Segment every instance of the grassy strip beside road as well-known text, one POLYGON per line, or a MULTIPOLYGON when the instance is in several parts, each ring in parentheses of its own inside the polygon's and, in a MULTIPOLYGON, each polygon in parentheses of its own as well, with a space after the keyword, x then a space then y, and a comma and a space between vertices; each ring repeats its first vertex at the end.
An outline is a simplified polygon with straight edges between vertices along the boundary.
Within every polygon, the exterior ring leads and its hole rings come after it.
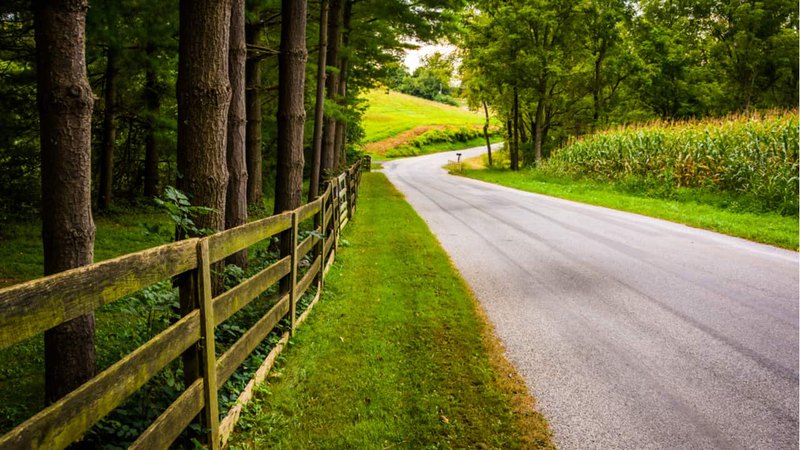
POLYGON ((459 174, 472 178, 526 191, 538 193, 580 202, 617 209, 650 216, 790 249, 798 250, 798 216, 782 216, 775 212, 758 212, 736 211, 736 196, 685 188, 674 189, 670 198, 659 198, 657 194, 628 185, 602 182, 543 174, 534 170, 511 171, 503 169, 468 169, 459 174))
POLYGON ((273 448, 391 448, 520 448, 551 447, 549 435, 544 419, 534 411, 523 382, 502 355, 502 350, 470 292, 427 227, 381 173, 365 174, 358 213, 344 235, 344 245, 327 279, 323 297, 304 327, 300 328, 267 385, 262 388, 241 422, 234 447, 273 448))

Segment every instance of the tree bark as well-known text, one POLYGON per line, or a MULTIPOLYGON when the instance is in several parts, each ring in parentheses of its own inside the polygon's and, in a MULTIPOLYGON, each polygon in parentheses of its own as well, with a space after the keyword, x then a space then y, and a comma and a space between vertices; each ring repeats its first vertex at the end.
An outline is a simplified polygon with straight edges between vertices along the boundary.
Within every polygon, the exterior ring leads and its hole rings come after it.
POLYGON ((318 66, 317 70, 315 112, 313 142, 311 173, 308 198, 309 202, 318 196, 321 176, 322 137, 324 117, 324 104, 327 54, 327 36, 329 0, 321 0, 319 32, 318 66))
POLYGON ((144 97, 147 114, 146 120, 145 157, 144 192, 146 197, 154 197, 160 195, 159 164, 159 151, 157 143, 156 130, 156 121, 160 112, 161 98, 161 94, 156 73, 154 68, 155 46, 154 42, 148 42, 146 47, 147 59, 147 67, 145 75, 145 86, 144 97))
POLYGON ((543 117, 544 109, 544 94, 542 94, 537 105, 535 124, 534 143, 534 162, 537 167, 540 163, 542 158, 543 126, 544 119, 543 117))
POLYGON ((116 120, 118 89, 118 51, 115 47, 110 45, 107 50, 107 60, 105 76, 104 114, 100 165, 100 176, 98 194, 98 209, 107 210, 112 203, 113 169, 116 134, 116 120))
MULTIPOLYGON (((246 165, 245 142, 245 68, 247 54, 245 36, 245 0, 232 0, 230 27, 229 60, 229 79, 231 90, 231 100, 228 112, 227 131, 227 165, 229 176, 227 191, 225 225, 226 230, 247 223, 247 186, 248 174, 246 165)), ((245 249, 230 256, 226 259, 227 263, 243 267, 247 267, 247 250, 245 249)))
POLYGON ((489 168, 493 166, 491 145, 488 131, 490 122, 489 118, 488 107, 486 101, 482 101, 483 106, 485 115, 485 122, 483 127, 483 131, 486 143, 487 149, 488 158, 488 162, 489 168))
MULTIPOLYGON (((343 7, 343 0, 331 0, 330 6, 328 30, 327 67, 334 67, 338 69, 339 65, 339 51, 341 35, 340 27, 341 18, 343 7)), ((335 147, 336 149, 336 119, 330 115, 324 118, 323 134, 322 161, 321 167, 323 175, 331 175, 336 168, 335 147)), ((328 100, 335 101, 338 93, 339 74, 335 72, 331 72, 327 74, 326 85, 326 93, 328 100)))
POLYGON ((189 194, 193 205, 212 208, 213 212, 193 218, 198 228, 206 228, 217 231, 224 229, 225 219, 226 190, 228 179, 226 156, 226 129, 228 109, 231 95, 228 77, 228 57, 230 10, 230 0, 180 0, 180 30, 177 90, 178 116, 178 158, 179 188, 189 194))
MULTIPOLYGON (((337 102, 341 112, 346 108, 346 100, 348 71, 349 61, 346 52, 342 54, 341 49, 346 48, 349 44, 350 25, 352 12, 352 0, 344 0, 342 24, 342 40, 340 49, 337 102)), ((346 122, 343 120, 337 120, 336 125, 334 147, 334 167, 337 171, 341 171, 342 167, 347 164, 346 157, 346 122)))
POLYGON ((513 106, 511 112, 508 117, 507 115, 506 122, 506 141, 504 144, 504 148, 507 148, 509 153, 509 161, 513 152, 513 106))
MULTIPOLYGON (((91 123, 93 96, 87 77, 85 57, 85 21, 88 4, 87 0, 57 1, 36 0, 34 6, 37 76, 37 101, 40 118, 42 201, 41 210, 45 276, 92 263, 95 228, 91 211, 91 123)), ((92 377, 95 373, 94 314, 90 313, 67 322, 45 332, 45 396, 47 403, 53 403, 92 377)))
MULTIPOLYGON (((302 180, 304 161, 303 149, 305 116, 304 100, 305 78, 305 69, 307 54, 305 43, 306 25, 306 3, 293 0, 282 0, 281 7, 282 24, 279 63, 279 89, 277 123, 278 127, 277 142, 277 169, 274 212, 278 213, 296 208, 302 203, 302 180)), ((282 239, 282 245, 288 240, 282 239)))
MULTIPOLYGON (((278 213, 296 208, 302 203, 302 189, 304 158, 303 150, 305 115, 304 101, 305 85, 305 71, 307 52, 305 40, 306 30, 306 2, 293 0, 281 0, 281 36, 279 62, 279 87, 277 122, 278 127, 277 142, 277 169, 274 213, 278 213)), ((294 230, 290 229, 280 234, 280 254, 283 258, 291 253, 293 244, 292 234, 294 230)), ((291 287, 287 276, 280 283, 280 294, 287 293, 291 287)))
MULTIPOLYGON (((261 97, 262 86, 261 75, 261 59, 257 57, 247 58, 245 69, 246 87, 246 163, 248 176, 247 183, 247 203, 251 206, 263 208, 262 153, 262 120, 261 97)), ((260 21, 246 25, 246 40, 248 44, 260 44, 263 32, 263 25, 260 21)))
POLYGON ((517 87, 515 85, 513 95, 513 141, 512 152, 510 156, 511 164, 511 170, 519 170, 519 103, 517 87))

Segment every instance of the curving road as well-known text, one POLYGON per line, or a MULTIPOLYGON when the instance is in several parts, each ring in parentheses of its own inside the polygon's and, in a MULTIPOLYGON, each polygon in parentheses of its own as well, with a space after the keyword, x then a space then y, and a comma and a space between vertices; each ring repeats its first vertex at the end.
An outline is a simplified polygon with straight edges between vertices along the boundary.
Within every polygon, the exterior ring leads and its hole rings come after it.
MULTIPOLYGON (((385 162, 384 172, 428 224, 478 297, 505 345, 509 357, 525 379, 554 432, 556 445, 562 449, 739 448, 779 449, 798 448, 798 253, 642 216, 524 192, 446 174, 441 168, 456 152, 385 162)), ((462 151, 466 158, 484 152, 479 148, 462 151)))

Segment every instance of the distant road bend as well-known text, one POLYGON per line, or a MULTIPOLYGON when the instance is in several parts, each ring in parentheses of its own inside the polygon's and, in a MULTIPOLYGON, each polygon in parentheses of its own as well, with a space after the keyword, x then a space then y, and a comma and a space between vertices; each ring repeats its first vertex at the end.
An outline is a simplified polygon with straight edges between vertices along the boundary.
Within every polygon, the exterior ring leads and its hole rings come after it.
MULTIPOLYGON (((510 359, 522 374, 554 430, 556 445, 563 449, 740 448, 779 449, 798 448, 798 253, 638 215, 528 193, 447 174, 441 167, 455 155, 455 151, 384 163, 385 173, 432 229, 478 297, 506 347, 510 359)), ((483 153, 483 148, 461 151, 463 159, 483 153)))

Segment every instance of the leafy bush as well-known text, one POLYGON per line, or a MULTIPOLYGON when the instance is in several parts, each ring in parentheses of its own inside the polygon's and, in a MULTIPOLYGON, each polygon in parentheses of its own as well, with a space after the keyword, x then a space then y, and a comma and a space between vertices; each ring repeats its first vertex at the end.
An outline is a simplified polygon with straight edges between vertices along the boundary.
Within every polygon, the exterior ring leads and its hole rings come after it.
POLYGON ((798 215, 798 112, 772 111, 750 116, 733 116, 717 119, 678 123, 653 123, 637 127, 614 129, 577 140, 555 152, 552 157, 541 169, 547 172, 584 176, 594 179, 631 182, 631 177, 672 187, 695 187, 735 193, 752 199, 765 210, 774 210, 786 215, 798 215))
POLYGON ((484 136, 481 128, 459 127, 457 128, 446 128, 429 130, 412 139, 409 143, 390 150, 385 155, 389 157, 410 156, 425 154, 424 148, 431 145, 446 143, 465 143, 484 136))

